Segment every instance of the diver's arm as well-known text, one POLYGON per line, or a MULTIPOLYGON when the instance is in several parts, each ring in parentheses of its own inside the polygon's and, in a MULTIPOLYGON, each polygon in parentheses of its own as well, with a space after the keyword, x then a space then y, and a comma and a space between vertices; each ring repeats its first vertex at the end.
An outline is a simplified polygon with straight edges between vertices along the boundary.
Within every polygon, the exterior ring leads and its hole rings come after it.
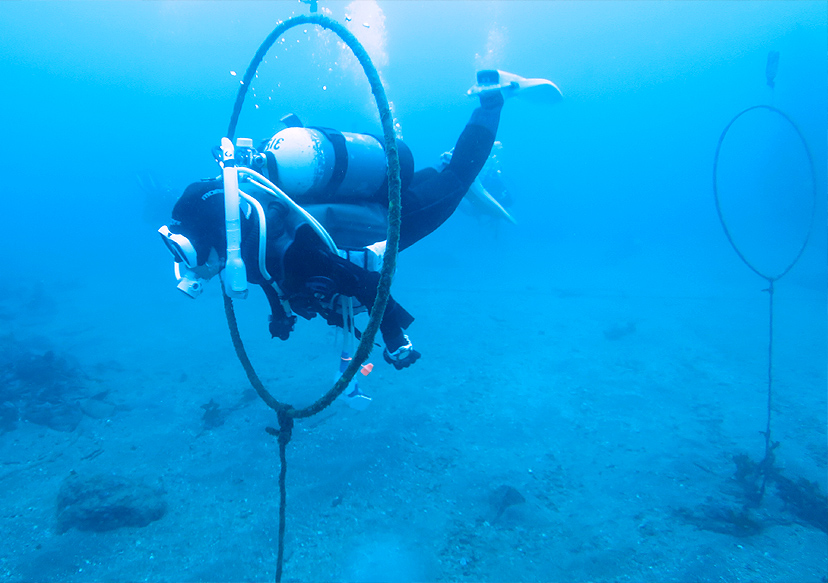
MULTIPOLYGON (((325 250, 319 250, 314 261, 318 262, 318 271, 324 273, 333 281, 337 292, 356 299, 370 311, 373 307, 380 277, 380 273, 362 268, 349 261, 331 253, 325 250)), ((395 344, 399 344, 404 336, 403 332, 415 319, 390 295, 380 328, 386 346, 396 348, 395 344)))

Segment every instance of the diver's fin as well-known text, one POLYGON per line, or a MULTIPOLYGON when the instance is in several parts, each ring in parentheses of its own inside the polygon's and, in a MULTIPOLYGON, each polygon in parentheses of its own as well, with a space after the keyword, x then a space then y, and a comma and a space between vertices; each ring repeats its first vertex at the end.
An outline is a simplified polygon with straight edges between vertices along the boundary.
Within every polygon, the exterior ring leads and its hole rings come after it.
POLYGON ((465 196, 474 204, 489 214, 503 218, 507 220, 513 224, 517 224, 516 221, 504 207, 488 192, 482 184, 479 179, 475 179, 465 196))
MULTIPOLYGON (((510 214, 485 188, 478 177, 473 182, 465 194, 464 197, 480 210, 488 214, 507 220, 513 224, 517 224, 516 220, 510 214)), ((443 165, 440 170, 444 169, 450 163, 453 156, 453 150, 441 154, 441 161, 443 165)))
POLYGON ((358 387, 349 393, 349 386, 344 393, 343 391, 343 401, 351 408, 358 411, 365 411, 372 402, 372 398, 364 393, 362 393, 358 387))
POLYGON ((289 128, 293 128, 297 127, 301 128, 305 127, 297 115, 293 113, 289 113, 281 118, 280 121, 285 127, 289 128))
POLYGON ((505 98, 517 96, 542 104, 554 104, 560 102, 563 98, 561 91, 554 83, 546 79, 536 78, 524 78, 514 74, 498 70, 482 70, 477 73, 477 83, 467 91, 467 95, 474 96, 487 91, 500 90, 505 98))

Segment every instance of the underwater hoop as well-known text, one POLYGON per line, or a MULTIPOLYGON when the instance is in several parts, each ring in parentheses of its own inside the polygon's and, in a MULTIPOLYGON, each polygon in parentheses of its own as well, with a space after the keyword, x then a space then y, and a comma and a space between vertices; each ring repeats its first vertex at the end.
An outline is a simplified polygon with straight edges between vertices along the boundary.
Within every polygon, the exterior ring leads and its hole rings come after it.
POLYGON ((815 169, 812 155, 807 143, 799 128, 788 115, 775 107, 767 105, 756 105, 745 109, 732 118, 723 131, 718 141, 714 158, 713 175, 713 188, 717 213, 727 239, 741 260, 753 271, 758 275, 771 282, 778 280, 788 273, 801 257, 808 243, 812 232, 815 219, 817 200, 817 185, 815 169), (718 166, 721 147, 729 131, 735 122, 746 114, 757 109, 765 109, 780 116, 792 127, 799 139, 807 155, 811 177, 812 189, 812 195, 811 214, 808 229, 802 244, 798 251, 791 261, 778 275, 772 276, 764 273, 751 263, 736 243, 724 217, 718 186, 718 166))
MULTIPOLYGON (((768 310, 768 358, 767 381, 766 420, 765 430, 761 432, 764 438, 764 458, 759 464, 762 474, 762 482, 755 502, 760 503, 764 495, 767 483, 774 466, 774 451, 780 442, 773 442, 771 431, 774 393, 773 389, 774 331, 774 302, 775 282, 788 273, 801 257, 809 241, 815 220, 817 197, 817 187, 815 169, 811 152, 804 137, 798 127, 789 116, 777 108, 769 105, 754 105, 740 112, 726 126, 719 139, 716 149, 713 172, 713 189, 718 217, 728 240, 739 258, 754 272, 768 281, 768 286, 765 290, 769 295, 768 310), (747 113, 760 109, 765 109, 782 117, 794 130, 807 154, 811 177, 812 189, 811 215, 808 228, 801 246, 790 262, 781 272, 774 276, 764 273, 751 263, 736 243, 725 220, 718 189, 718 164, 721 147, 730 129, 737 120, 747 113)), ((767 75, 768 85, 772 88, 778 60, 778 54, 771 53, 768 58, 767 75)))
MULTIPOLYGON (((377 106, 383 130, 389 182, 389 201, 387 243, 376 296, 369 320, 351 362, 331 389, 311 405, 302 409, 290 408, 289 416, 293 418, 304 418, 312 416, 329 406, 347 387, 361 366, 369 356, 390 295, 390 288, 395 268, 399 244, 401 179, 399 157, 390 107, 378 73, 365 49, 354 35, 338 22, 318 13, 307 15, 298 15, 278 24, 260 46, 245 73, 238 92, 228 128, 228 138, 233 139, 246 94, 261 62, 273 44, 289 29, 304 24, 316 24, 337 34, 351 50, 360 63, 370 84, 377 106)), ((232 332, 236 320, 227 315, 237 352, 253 385, 265 401, 271 406, 279 401, 262 395, 259 387, 263 388, 244 351, 237 333, 232 332)), ((225 295, 225 311, 232 310, 232 300, 225 295)))

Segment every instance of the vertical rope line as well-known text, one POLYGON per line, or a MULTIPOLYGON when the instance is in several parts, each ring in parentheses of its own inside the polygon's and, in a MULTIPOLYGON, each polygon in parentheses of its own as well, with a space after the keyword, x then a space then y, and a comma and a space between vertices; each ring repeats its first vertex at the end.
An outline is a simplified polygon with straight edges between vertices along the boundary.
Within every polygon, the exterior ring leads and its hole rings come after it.
POLYGON ((284 539, 286 524, 286 471, 287 467, 286 458, 286 447, 290 437, 284 438, 282 436, 283 428, 280 433, 279 442, 280 466, 279 482, 280 496, 279 517, 277 551, 277 562, 275 578, 275 583, 280 583, 282 575, 284 555, 284 539))
POLYGON ((277 560, 276 571, 274 579, 276 583, 280 583, 282 576, 284 557, 284 539, 286 524, 286 444, 280 443, 280 470, 279 481, 280 495, 279 518, 277 548, 277 560))
POLYGON ((768 362, 767 407, 766 428, 764 432, 765 444, 765 453, 763 461, 760 465, 762 470, 762 482, 758 502, 761 503, 764 495, 769 474, 773 466, 773 451, 774 447, 771 436, 771 427, 773 396, 773 353, 774 331, 774 279, 768 279, 769 306, 768 362))
POLYGON ((769 332, 768 355, 768 387, 767 410, 766 441, 766 456, 768 455, 771 441, 771 426, 772 404, 773 370, 773 353, 774 331, 774 282, 770 279, 768 288, 769 296, 769 332))

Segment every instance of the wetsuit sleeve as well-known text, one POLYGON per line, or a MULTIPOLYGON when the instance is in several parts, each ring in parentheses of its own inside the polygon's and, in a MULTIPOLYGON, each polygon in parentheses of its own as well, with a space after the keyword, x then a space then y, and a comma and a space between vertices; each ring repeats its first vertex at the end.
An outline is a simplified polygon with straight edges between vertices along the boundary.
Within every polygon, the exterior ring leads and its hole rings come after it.
MULTIPOLYGON (((301 289, 302 283, 319 276, 330 279, 333 285, 333 291, 356 299, 370 310, 373 306, 379 280, 379 273, 364 269, 324 249, 319 248, 298 250, 298 246, 292 246, 285 255, 286 273, 290 274, 291 283, 289 287, 294 290, 301 289)), ((402 335, 402 331, 412 323, 414 318, 390 296, 380 326, 383 338, 396 338, 402 335)))
MULTIPOLYGON (((380 327, 381 332, 386 345, 402 336, 402 331, 408 328, 414 319, 393 297, 389 297, 380 327)), ((373 306, 380 277, 379 273, 365 270, 351 263, 347 262, 362 273, 359 278, 359 292, 353 296, 370 310, 373 306)))
MULTIPOLYGON (((355 298, 368 309, 372 309, 375 300, 380 277, 379 273, 364 269, 351 262, 329 253, 323 252, 330 264, 330 272, 339 292, 355 298)), ((408 328, 414 319, 393 297, 389 297, 380 327, 384 339, 399 337, 404 329, 408 328)))

